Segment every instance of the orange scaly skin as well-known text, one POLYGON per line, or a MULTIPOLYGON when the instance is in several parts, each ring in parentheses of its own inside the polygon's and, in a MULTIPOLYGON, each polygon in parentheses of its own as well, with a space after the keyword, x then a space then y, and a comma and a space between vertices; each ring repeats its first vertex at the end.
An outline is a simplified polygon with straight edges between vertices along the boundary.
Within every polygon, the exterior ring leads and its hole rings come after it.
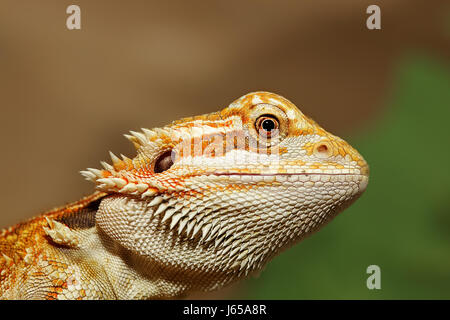
POLYGON ((0 299, 141 299, 181 297, 193 291, 218 289, 260 271, 274 256, 318 230, 359 197, 368 185, 368 165, 360 154, 343 140, 329 133, 303 114, 288 100, 276 94, 265 92, 254 92, 241 97, 221 111, 180 120, 164 127, 124 135, 136 146, 137 154, 132 160, 124 156, 120 159, 111 153, 112 165, 102 162, 103 170, 89 169, 82 172, 86 179, 95 183, 99 191, 78 201, 0 232, 0 299))
MULTIPOLYGON (((85 197, 76 202, 67 205, 63 207, 54 209, 34 218, 4 230, 0 232, 0 266, 0 294, 4 294, 3 298, 14 298, 19 297, 25 299, 35 297, 36 290, 43 290, 40 298, 49 299, 57 299, 63 288, 73 284, 73 273, 69 272, 67 263, 58 259, 57 244, 46 234, 45 229, 48 225, 48 218, 57 221, 64 217, 76 215, 95 201, 107 195, 101 192, 96 192, 91 195, 85 197), (60 273, 57 277, 46 277, 56 271, 60 273)), ((72 298, 81 299, 87 296, 84 290, 79 290, 79 296, 72 298)), ((103 294, 99 291, 97 297, 101 298, 103 294)))

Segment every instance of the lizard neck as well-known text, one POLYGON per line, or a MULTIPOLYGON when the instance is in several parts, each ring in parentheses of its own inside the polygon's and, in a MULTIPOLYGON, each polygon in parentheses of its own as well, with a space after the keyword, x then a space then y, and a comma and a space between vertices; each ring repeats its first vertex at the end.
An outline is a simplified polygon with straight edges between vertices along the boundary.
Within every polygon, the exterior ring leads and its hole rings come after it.
MULTIPOLYGON (((78 250, 69 249, 62 249, 67 259, 75 265, 79 264, 79 255, 85 257, 84 262, 91 265, 82 269, 90 270, 92 265, 97 273, 101 270, 106 277, 98 275, 98 279, 102 282, 99 286, 108 286, 115 299, 167 299, 181 297, 189 290, 188 286, 170 281, 171 274, 166 272, 163 267, 159 266, 132 252, 121 245, 112 239, 97 226, 79 232, 79 238, 83 239, 78 250)), ((93 276, 87 275, 90 279, 93 276)))

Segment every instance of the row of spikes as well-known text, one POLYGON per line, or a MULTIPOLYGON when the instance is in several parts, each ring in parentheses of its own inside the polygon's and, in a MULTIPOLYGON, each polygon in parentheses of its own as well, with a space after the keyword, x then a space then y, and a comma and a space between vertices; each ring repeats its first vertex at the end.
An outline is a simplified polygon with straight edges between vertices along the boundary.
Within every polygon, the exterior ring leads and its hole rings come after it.
MULTIPOLYGON (((218 254, 225 255, 229 255, 227 261, 233 264, 229 268, 248 270, 253 267, 262 262, 262 258, 268 249, 262 246, 258 250, 258 245, 252 245, 251 239, 251 235, 246 235, 242 237, 235 237, 245 228, 245 224, 238 224, 235 228, 215 222, 211 214, 212 210, 206 210, 202 207, 196 208, 189 207, 184 204, 180 204, 174 205, 175 200, 169 201, 167 196, 157 196, 147 205, 157 207, 152 216, 160 216, 161 222, 169 224, 169 230, 174 230, 180 235, 184 234, 191 240, 197 237, 196 241, 198 245, 210 245, 218 254), (161 219, 162 212, 164 215, 161 219)), ((141 236, 137 234, 135 236, 137 240, 141 236)))
POLYGON ((150 161, 143 150, 143 147, 150 148, 157 150, 165 146, 169 143, 173 146, 183 139, 195 137, 210 133, 214 130, 217 132, 217 128, 213 128, 209 126, 201 126, 183 127, 179 126, 175 128, 170 127, 149 129, 141 128, 142 132, 129 131, 131 135, 127 134, 123 135, 131 141, 139 153, 133 160, 121 154, 122 160, 110 151, 110 156, 112 161, 112 165, 105 162, 100 162, 104 170, 89 168, 80 172, 87 180, 98 184, 97 188, 104 191, 111 191, 135 195, 140 195, 144 198, 154 195, 158 190, 158 186, 150 186, 144 183, 134 183, 120 177, 120 171, 129 171, 143 169, 148 169, 150 161))
POLYGON ((97 184, 97 189, 105 191, 112 191, 134 195, 141 195, 142 198, 150 197, 157 193, 158 189, 145 183, 136 183, 128 180, 121 176, 120 171, 124 170, 129 171, 134 169, 133 160, 130 159, 122 155, 123 160, 121 160, 111 152, 110 153, 113 165, 107 163, 102 161, 101 164, 105 170, 101 170, 93 168, 89 168, 86 170, 79 172, 84 176, 86 180, 93 182, 97 184), (124 168, 125 164, 127 168, 124 168))
POLYGON ((84 176, 86 180, 93 182, 97 184, 97 189, 105 191, 113 191, 133 195, 141 195, 142 198, 150 197, 157 193, 158 189, 145 183, 136 183, 128 180, 121 176, 120 171, 132 171, 147 166, 148 158, 139 150, 144 146, 161 144, 162 141, 158 141, 158 138, 164 137, 168 138, 171 130, 156 128, 152 130, 142 128, 142 132, 130 131, 131 135, 125 134, 123 135, 130 140, 138 151, 138 155, 135 159, 131 159, 122 154, 121 159, 109 150, 112 165, 104 161, 100 162, 104 170, 90 168, 79 172, 84 176))
MULTIPOLYGON (((24 251, 22 250, 18 250, 13 253, 12 257, 10 257, 4 253, 0 252, 0 266, 6 267, 10 267, 22 260, 26 263, 29 264, 31 263, 32 259, 33 248, 29 247, 27 247, 24 251)), ((2 276, 6 270, 2 270, 2 276)))

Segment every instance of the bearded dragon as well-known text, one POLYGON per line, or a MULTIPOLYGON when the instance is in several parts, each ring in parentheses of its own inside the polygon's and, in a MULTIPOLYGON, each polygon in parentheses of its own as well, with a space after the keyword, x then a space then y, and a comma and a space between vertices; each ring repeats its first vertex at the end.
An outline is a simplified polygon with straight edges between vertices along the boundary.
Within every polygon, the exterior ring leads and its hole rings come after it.
POLYGON ((95 183, 97 191, 78 201, 42 214, 30 220, 0 231, 0 299, 127 299, 180 298, 194 291, 218 289, 258 272, 275 256, 319 229, 357 199, 367 187, 369 172, 368 165, 361 155, 344 140, 327 132, 300 111, 293 103, 278 95, 266 92, 255 92, 243 96, 221 111, 176 121, 162 128, 146 129, 125 135, 135 146, 137 154, 134 158, 118 157, 111 152, 112 164, 102 162, 103 169, 88 169, 81 172, 86 179, 95 183))

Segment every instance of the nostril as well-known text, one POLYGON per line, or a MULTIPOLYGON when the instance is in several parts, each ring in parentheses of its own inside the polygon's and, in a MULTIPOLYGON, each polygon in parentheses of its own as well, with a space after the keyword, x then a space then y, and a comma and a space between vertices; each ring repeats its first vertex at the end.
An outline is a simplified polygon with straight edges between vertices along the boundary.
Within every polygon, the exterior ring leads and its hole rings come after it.
POLYGON ((324 142, 320 142, 315 146, 314 150, 314 154, 318 157, 323 158, 329 157, 330 156, 332 152, 332 148, 328 143, 324 142))
POLYGON ((328 147, 324 144, 322 144, 318 146, 317 149, 318 152, 323 153, 328 151, 328 147))

